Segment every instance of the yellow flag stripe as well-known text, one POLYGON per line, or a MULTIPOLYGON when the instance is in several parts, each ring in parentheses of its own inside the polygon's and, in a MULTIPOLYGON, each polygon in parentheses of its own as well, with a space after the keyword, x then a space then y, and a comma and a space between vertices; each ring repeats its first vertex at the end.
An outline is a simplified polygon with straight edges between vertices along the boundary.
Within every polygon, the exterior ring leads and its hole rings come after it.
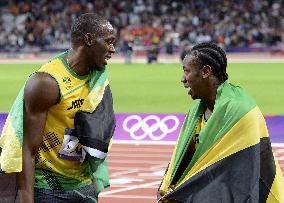
POLYGON ((22 148, 14 130, 10 116, 8 116, 6 120, 6 122, 2 132, 2 135, 0 139, 0 146, 2 150, 0 157, 0 164, 1 170, 7 173, 16 172, 21 172, 22 170, 22 148))
POLYGON ((164 177, 161 185, 159 189, 161 191, 164 193, 167 193, 168 192, 168 188, 170 184, 171 177, 171 173, 173 170, 173 166, 175 165, 173 165, 176 153, 176 149, 175 147, 173 154, 169 165, 166 173, 164 177))
POLYGON ((269 203, 283 203, 284 201, 284 179, 280 167, 276 158, 273 159, 275 159, 276 173, 273 183, 271 187, 269 195, 266 202, 269 203))
POLYGON ((109 81, 107 79, 104 83, 104 85, 96 87, 97 88, 91 89, 93 90, 89 93, 87 98, 83 104, 83 107, 82 105, 81 110, 88 112, 93 112, 96 108, 98 105, 102 100, 104 93, 105 88, 109 83, 109 81))

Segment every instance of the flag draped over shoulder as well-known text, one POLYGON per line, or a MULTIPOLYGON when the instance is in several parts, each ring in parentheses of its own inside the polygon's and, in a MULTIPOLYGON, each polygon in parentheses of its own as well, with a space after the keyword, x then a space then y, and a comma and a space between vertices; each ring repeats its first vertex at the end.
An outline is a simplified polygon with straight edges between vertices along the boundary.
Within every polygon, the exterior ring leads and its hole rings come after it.
POLYGON ((191 109, 186 118, 166 173, 159 189, 161 192, 166 193, 165 198, 175 200, 182 202, 200 202, 204 203, 223 202, 284 202, 284 179, 277 161, 273 155, 266 125, 264 118, 254 100, 247 95, 244 90, 225 81, 218 89, 213 113, 199 134, 199 139, 200 143, 187 167, 181 177, 175 177, 175 175, 191 140, 195 132, 196 125, 204 111, 205 107, 202 101, 198 101, 191 109), (176 184, 172 185, 173 179, 177 179, 176 184))
POLYGON ((114 134, 115 126, 115 118, 113 108, 113 103, 111 91, 108 80, 106 78, 106 72, 98 71, 93 71, 91 78, 90 85, 91 91, 87 97, 80 110, 75 114, 74 123, 76 133, 76 137, 78 137, 80 144, 82 144, 84 149, 92 156, 97 158, 102 159, 106 158, 110 144, 110 140, 114 134))
POLYGON ((23 110, 24 100, 23 102, 24 94, 24 86, 20 91, 9 113, 4 126, 2 132, 0 139, 0 147, 1 151, 0 158, 0 171, 7 173, 18 172, 22 172, 22 156, 23 134, 23 110))
MULTIPOLYGON (((100 146, 88 145, 93 151, 101 153, 105 156, 108 151, 108 146, 114 131, 115 125, 115 119, 112 104, 112 96, 107 77, 106 68, 102 71, 92 71, 90 81, 90 91, 81 108, 81 114, 90 114, 94 122, 98 122, 93 125, 95 126, 99 126, 99 133, 101 137, 97 139, 100 143, 100 146), (104 120, 100 119, 104 118, 104 120)), ((2 173, 22 172, 22 152, 23 140, 24 96, 24 88, 23 86, 17 97, 6 120, 0 139, 0 168, 2 173)), ((99 160, 95 159, 90 161, 91 164, 90 169, 94 171, 90 171, 94 179, 100 179, 105 187, 109 184, 108 176, 104 175, 106 178, 102 178, 102 174, 108 174, 107 161, 104 159, 99 160)), ((86 137, 81 133, 79 140, 84 140, 86 137)), ((94 131, 90 130, 91 131, 86 130, 83 132, 91 134, 94 131)), ((84 118, 79 121, 83 124, 84 118)), ((102 187, 100 184, 98 187, 102 187)))

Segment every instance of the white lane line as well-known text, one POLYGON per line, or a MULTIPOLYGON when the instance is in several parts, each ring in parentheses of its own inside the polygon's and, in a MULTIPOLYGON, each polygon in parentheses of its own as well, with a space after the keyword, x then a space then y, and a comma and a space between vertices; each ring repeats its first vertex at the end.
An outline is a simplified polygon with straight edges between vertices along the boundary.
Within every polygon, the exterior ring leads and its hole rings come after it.
POLYGON ((157 175, 149 173, 149 174, 147 173, 143 174, 139 174, 135 176, 124 176, 120 178, 111 178, 109 179, 115 181, 115 184, 123 184, 118 181, 121 180, 121 182, 125 182, 125 180, 128 180, 128 182, 132 181, 133 182, 138 181, 142 182, 139 180, 143 179, 141 180, 148 180, 146 179, 151 180, 156 179, 161 180, 161 178, 162 178, 164 174, 161 175, 157 174, 157 175), (141 179, 138 179, 139 178, 141 179))
POLYGON ((155 170, 160 169, 165 170, 167 168, 169 161, 165 164, 161 164, 150 167, 151 170, 155 170))
POLYGON ((272 147, 284 147, 284 143, 271 143, 272 147))
MULTIPOLYGON (((130 166, 132 167, 127 166, 123 167, 124 166, 113 166, 109 165, 108 168, 110 170, 128 170, 129 168, 133 168, 144 171, 148 171, 148 170, 152 168, 150 167, 151 168, 147 167, 138 167, 130 166)), ((167 164, 164 164, 165 167, 167 164)), ((159 166, 158 168, 160 168, 159 166)))
MULTIPOLYGON (((115 147, 110 149, 110 154, 116 152, 125 152, 127 153, 135 151, 133 152, 135 153, 142 152, 161 153, 167 153, 171 154, 173 150, 174 149, 158 149, 152 148, 154 149, 142 148, 137 148, 139 147, 133 148, 126 147, 122 148, 115 148, 115 147)), ((155 147, 154 145, 153 147, 155 147)))
POLYGON ((135 173, 139 171, 138 169, 129 169, 129 170, 117 172, 111 173, 110 177, 118 176, 123 175, 130 174, 131 173, 135 173))
POLYGON ((160 164, 164 163, 166 164, 169 162, 167 161, 159 161, 143 160, 108 160, 109 165, 111 163, 120 163, 120 164, 124 163, 126 164, 130 163, 141 164, 160 164))
POLYGON ((280 153, 284 153, 284 149, 282 148, 280 149, 275 149, 274 148, 275 152, 280 153))
POLYGON ((274 156, 279 157, 284 156, 284 154, 282 153, 280 153, 273 151, 274 156))
POLYGON ((143 157, 148 158, 166 158, 170 159, 171 158, 170 155, 166 154, 134 154, 118 153, 112 153, 111 152, 110 157, 141 157, 145 158, 143 157))
POLYGON ((129 184, 133 184, 133 183, 135 184, 144 182, 144 178, 137 179, 139 178, 135 177, 122 177, 124 178, 119 178, 115 179, 114 177, 114 179, 110 179, 110 185, 115 185, 113 184, 118 185, 129 184))
MULTIPOLYGON (((168 163, 169 162, 165 162, 167 163, 159 164, 149 167, 136 167, 132 166, 131 169, 136 169, 140 171, 147 171, 151 170, 149 171, 158 170, 166 170, 168 163)), ((128 166, 108 166, 108 167, 110 171, 115 170, 121 170, 125 171, 126 170, 130 170, 130 167, 128 166)))
POLYGON ((137 185, 136 185, 129 187, 119 189, 103 192, 102 192, 100 196, 103 197, 106 195, 114 194, 117 193, 127 191, 138 189, 145 188, 147 188, 151 186, 158 185, 156 186, 160 185, 161 181, 156 181, 148 183, 137 185))
MULTIPOLYGON (((137 195, 104 195, 103 197, 115 198, 128 199, 141 199, 139 200, 148 199, 156 199, 156 197, 154 196, 145 196, 139 195, 141 196, 137 195)), ((101 195, 98 196, 101 197, 101 195)))
POLYGON ((143 177, 144 179, 151 178, 160 178, 164 176, 165 172, 166 171, 155 171, 157 172, 154 172, 150 173, 152 172, 148 173, 138 173, 138 175, 139 177, 143 177))

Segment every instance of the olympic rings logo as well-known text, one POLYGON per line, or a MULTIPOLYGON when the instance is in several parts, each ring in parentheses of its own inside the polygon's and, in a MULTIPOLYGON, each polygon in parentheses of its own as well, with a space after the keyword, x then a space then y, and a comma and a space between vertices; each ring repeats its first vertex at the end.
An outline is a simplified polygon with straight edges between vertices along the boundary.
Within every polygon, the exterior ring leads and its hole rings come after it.
POLYGON ((166 116, 164 118, 160 119, 158 116, 154 115, 149 115, 142 119, 140 116, 136 115, 131 115, 124 120, 122 126, 125 131, 129 133, 132 138, 136 140, 142 140, 148 136, 149 136, 149 138, 155 141, 160 140, 167 136, 166 135, 175 131, 178 127, 180 123, 178 118, 177 117, 172 115, 166 116), (173 126, 168 126, 169 122, 173 122, 173 126), (138 133, 142 131, 144 133, 138 133), (158 131, 158 136, 157 134, 158 131))

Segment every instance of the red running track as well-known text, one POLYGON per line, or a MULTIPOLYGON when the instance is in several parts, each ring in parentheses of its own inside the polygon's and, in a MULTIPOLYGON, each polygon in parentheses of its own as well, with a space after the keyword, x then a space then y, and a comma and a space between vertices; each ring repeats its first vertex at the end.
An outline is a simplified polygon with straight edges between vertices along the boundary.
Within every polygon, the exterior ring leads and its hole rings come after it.
MULTIPOLYGON (((165 170, 170 159, 174 145, 147 145, 143 144, 139 145, 129 144, 113 144, 109 157, 109 171, 111 187, 102 192, 99 197, 99 203, 156 203, 156 191, 159 186, 165 170)), ((284 144, 283 147, 273 147, 274 154, 278 159, 284 175, 284 144)))

